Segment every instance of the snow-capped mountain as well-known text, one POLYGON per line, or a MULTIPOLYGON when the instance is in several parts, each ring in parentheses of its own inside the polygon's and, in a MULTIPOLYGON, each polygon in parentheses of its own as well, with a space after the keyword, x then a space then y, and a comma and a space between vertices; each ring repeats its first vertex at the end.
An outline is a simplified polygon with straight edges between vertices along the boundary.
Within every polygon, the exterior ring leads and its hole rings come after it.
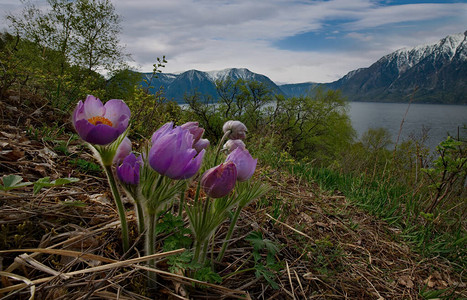
MULTIPOLYGON (((183 103, 183 98, 186 93, 191 93, 196 92, 213 97, 213 99, 217 99, 218 97, 215 85, 216 80, 224 80, 227 78, 232 78, 233 80, 242 79, 246 81, 257 81, 265 83, 270 88, 273 93, 282 93, 279 87, 266 76, 252 72, 245 68, 230 68, 225 70, 205 72, 195 70, 191 70, 178 74, 170 74, 164 73, 160 74, 150 82, 150 86, 157 90, 161 87, 164 89, 167 99, 172 99, 180 103, 183 103)), ((152 73, 144 73, 142 78, 150 79, 152 73)), ((147 86, 144 82, 142 86, 147 86)))
MULTIPOLYGON (((319 86, 329 89, 340 89, 343 95, 352 101, 401 102, 408 102, 411 98, 413 102, 438 103, 467 104, 467 31, 463 33, 450 35, 433 44, 398 50, 383 57, 369 67, 353 70, 335 82, 320 84, 310 82, 294 84, 277 85, 264 75, 254 73, 244 68, 233 68, 217 71, 204 72, 196 70, 191 70, 178 74, 160 74, 149 84, 157 90, 163 86, 167 98, 183 103, 184 94, 196 92, 210 96, 214 99, 218 98, 215 86, 216 80, 223 80, 229 77, 235 80, 239 79, 263 82, 276 94, 283 94, 289 97, 309 94, 314 89, 319 86)), ((151 74, 142 74, 148 78, 151 74)))
POLYGON ((437 103, 450 103, 467 104, 467 31, 463 33, 450 35, 433 44, 419 46, 409 49, 401 49, 383 57, 368 68, 363 68, 350 72, 337 81, 325 85, 329 88, 342 90, 343 95, 354 101, 365 101, 406 102, 412 97, 414 102, 437 103))

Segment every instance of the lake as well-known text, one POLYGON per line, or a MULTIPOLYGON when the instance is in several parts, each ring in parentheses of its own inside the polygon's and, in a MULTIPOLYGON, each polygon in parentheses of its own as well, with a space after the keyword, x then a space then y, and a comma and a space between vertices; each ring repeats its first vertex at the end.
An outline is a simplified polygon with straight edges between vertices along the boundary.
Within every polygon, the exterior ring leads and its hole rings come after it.
POLYGON ((393 141, 396 141, 401 124, 408 107, 408 111, 404 121, 399 142, 408 139, 409 135, 421 136, 424 128, 428 129, 428 139, 426 144, 430 149, 434 150, 439 143, 447 137, 448 133, 453 137, 457 137, 458 127, 460 127, 460 134, 465 138, 467 134, 467 130, 462 130, 462 126, 467 124, 467 105, 411 104, 409 109, 408 104, 394 103, 356 102, 351 102, 349 113, 353 126, 359 137, 370 128, 375 128, 382 127, 388 129, 392 136, 393 141))

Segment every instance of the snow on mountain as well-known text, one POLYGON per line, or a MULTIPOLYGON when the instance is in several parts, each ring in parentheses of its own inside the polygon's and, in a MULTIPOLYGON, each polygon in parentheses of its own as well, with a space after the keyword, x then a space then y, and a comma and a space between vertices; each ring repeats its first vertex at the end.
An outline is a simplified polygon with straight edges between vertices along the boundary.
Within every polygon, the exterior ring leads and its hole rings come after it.
POLYGON ((250 80, 256 76, 254 75, 258 75, 260 74, 256 74, 245 68, 229 68, 222 70, 212 71, 206 72, 211 78, 213 81, 220 80, 224 80, 229 77, 232 78, 237 79, 250 80))
POLYGON ((447 36, 436 43, 398 50, 383 57, 367 68, 363 68, 350 72, 339 80, 325 85, 328 89, 341 89, 343 95, 352 101, 370 101, 405 102, 412 97, 414 102, 437 103, 450 103, 467 104, 467 30, 466 32, 447 36))
POLYGON ((413 48, 403 48, 381 58, 380 61, 387 61, 388 64, 395 61, 400 73, 402 73, 411 68, 429 56, 433 55, 433 59, 441 58, 451 60, 455 57, 458 52, 462 53, 462 59, 467 59, 465 43, 466 43, 466 39, 467 31, 466 32, 447 36, 434 44, 421 45, 413 48))
POLYGON ((329 89, 339 89, 345 97, 352 101, 405 102, 413 96, 413 102, 467 104, 467 30, 466 32, 447 36, 436 43, 418 46, 413 48, 403 48, 383 57, 367 68, 361 68, 350 72, 337 81, 325 84, 307 83, 278 85, 271 81, 267 76, 255 73, 245 68, 235 68, 206 72, 191 70, 177 74, 160 74, 151 81, 151 92, 157 91, 161 87, 166 91, 166 97, 182 103, 185 95, 194 92, 217 99, 216 80, 224 80, 228 78, 235 80, 240 79, 260 82, 265 85, 275 94, 284 94, 288 97, 306 95, 319 86, 329 89))

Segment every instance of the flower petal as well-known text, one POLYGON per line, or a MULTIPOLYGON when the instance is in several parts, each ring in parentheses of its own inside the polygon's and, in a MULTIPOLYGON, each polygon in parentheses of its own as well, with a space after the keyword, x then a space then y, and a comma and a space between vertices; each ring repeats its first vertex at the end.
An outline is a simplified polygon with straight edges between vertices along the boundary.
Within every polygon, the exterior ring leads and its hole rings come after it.
POLYGON ((92 144, 105 145, 106 145, 116 140, 121 133, 115 128, 108 126, 109 125, 99 124, 94 126, 91 124, 93 127, 88 133, 86 137, 81 136, 84 140, 92 144))
POLYGON ((220 198, 225 196, 229 194, 233 189, 235 185, 237 178, 237 172, 236 167, 234 163, 230 161, 221 164, 210 169, 205 172, 202 177, 201 181, 201 185, 208 196, 215 198, 220 198))
POLYGON ((164 174, 170 166, 175 156, 174 154, 175 144, 175 140, 172 134, 163 136, 159 139, 157 143, 153 144, 149 152, 149 160, 150 166, 160 174, 164 174))
POLYGON ((84 117, 88 120, 95 116, 103 116, 105 112, 105 108, 100 99, 97 98, 92 95, 88 95, 85 101, 84 102, 84 117))
POLYGON ((128 157, 132 149, 132 144, 129 138, 127 137, 126 136, 118 147, 115 155, 113 161, 114 164, 118 164, 121 161, 128 157))
POLYGON ((154 143, 159 138, 167 134, 173 130, 173 122, 168 122, 162 126, 157 130, 154 132, 151 138, 151 142, 154 143))
POLYGON ((82 101, 79 101, 73 113, 72 118, 72 122, 74 126, 77 121, 85 118, 84 111, 84 105, 82 101))
POLYGON ((237 175, 238 173, 237 180, 240 181, 245 181, 249 179, 253 174, 256 168, 257 163, 257 159, 253 159, 248 150, 246 149, 242 149, 238 147, 227 156, 226 161, 231 161, 236 164, 237 170, 237 175))
POLYGON ((182 177, 178 178, 175 179, 186 179, 191 177, 195 175, 199 170, 202 163, 205 152, 205 151, 206 150, 202 149, 197 156, 188 163, 182 173, 182 177))
POLYGON ((118 125, 123 120, 131 118, 131 114, 130 110, 123 100, 112 99, 108 101, 107 101, 104 106, 105 108, 105 112, 103 116, 112 122, 113 126, 114 127, 118 127, 117 123, 118 125), (122 116, 129 116, 126 118, 122 118, 122 116))

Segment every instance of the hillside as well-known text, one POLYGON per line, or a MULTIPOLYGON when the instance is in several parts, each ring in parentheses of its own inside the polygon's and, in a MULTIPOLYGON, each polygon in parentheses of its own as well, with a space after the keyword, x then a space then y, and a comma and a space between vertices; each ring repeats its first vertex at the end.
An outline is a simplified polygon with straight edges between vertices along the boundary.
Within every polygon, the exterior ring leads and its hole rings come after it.
MULTIPOLYGON (((453 264, 440 257, 424 257, 412 251, 399 228, 365 212, 339 191, 325 191, 313 180, 262 163, 255 175, 275 188, 266 198, 250 205, 240 216, 237 231, 231 240, 235 248, 227 254, 226 261, 215 266, 222 278, 220 283, 203 283, 190 277, 188 269, 175 274, 169 273, 166 259, 159 261, 157 270, 161 284, 156 296, 151 298, 145 287, 146 274, 144 260, 139 264, 129 259, 141 259, 143 244, 136 232, 136 218, 130 201, 125 202, 134 243, 129 253, 122 253, 119 221, 103 171, 76 162, 95 161, 81 140, 72 139, 73 132, 69 116, 51 118, 48 113, 54 110, 42 102, 30 100, 30 106, 24 106, 13 97, 0 100, 0 108, 3 113, 0 135, 1 176, 9 174, 22 175, 25 182, 33 182, 46 176, 53 178, 72 176, 81 180, 75 184, 41 189, 35 196, 31 186, 0 192, 0 218, 2 225, 1 253, 4 269, 0 293, 10 299, 45 299, 204 299, 208 297, 259 299, 407 299, 428 298, 432 295, 463 298, 467 296, 461 274, 455 272, 453 264), (278 246, 278 252, 274 255, 279 262, 277 271, 266 271, 263 262, 252 263, 253 247, 244 239, 252 230, 260 232, 268 242, 278 246), (64 131, 56 128, 54 122, 62 123, 64 131)), ((161 244, 171 236, 162 233, 157 236, 159 254, 164 255, 161 244)), ((226 221, 215 240, 222 238, 228 227, 226 221)), ((190 191, 187 201, 194 195, 190 191)))

